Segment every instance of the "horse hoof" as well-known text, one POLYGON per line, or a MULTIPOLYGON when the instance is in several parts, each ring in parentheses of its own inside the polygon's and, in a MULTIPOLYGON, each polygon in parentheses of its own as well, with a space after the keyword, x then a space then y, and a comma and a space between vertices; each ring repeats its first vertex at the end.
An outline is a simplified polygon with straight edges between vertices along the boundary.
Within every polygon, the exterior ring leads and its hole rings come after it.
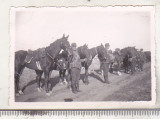
POLYGON ((105 84, 109 84, 111 83, 107 81, 106 83, 105 81, 105 84))
POLYGON ((63 84, 66 85, 67 85, 67 81, 64 81, 63 84))
POLYGON ((85 82, 85 85, 88 85, 89 83, 90 82, 85 82))
POLYGON ((41 88, 37 88, 38 92, 41 92, 41 88))
POLYGON ((21 95, 18 93, 16 93, 17 98, 19 96, 21 95))
POLYGON ((23 95, 21 94, 24 94, 20 89, 19 94, 23 95))
POLYGON ((70 90, 71 91, 72 90, 71 87, 67 87, 69 91, 70 90))
POLYGON ((75 94, 77 94, 77 91, 71 91, 75 94))
POLYGON ((52 94, 50 93, 46 93, 47 96, 50 96, 52 94))
POLYGON ((77 92, 81 92, 81 90, 77 90, 77 92))
POLYGON ((121 73, 119 72, 116 73, 118 74, 116 75, 121 76, 121 73))

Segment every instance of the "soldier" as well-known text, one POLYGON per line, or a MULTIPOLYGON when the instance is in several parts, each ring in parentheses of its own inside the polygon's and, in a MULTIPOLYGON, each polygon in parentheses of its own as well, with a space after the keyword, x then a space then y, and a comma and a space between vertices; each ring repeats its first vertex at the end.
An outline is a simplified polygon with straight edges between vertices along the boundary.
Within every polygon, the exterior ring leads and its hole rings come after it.
POLYGON ((80 92, 79 87, 80 72, 81 70, 81 62, 85 60, 86 59, 82 60, 81 60, 78 54, 77 50, 76 46, 77 47, 76 43, 72 43, 71 45, 73 52, 72 51, 72 56, 70 65, 71 81, 72 92, 75 93, 80 92))
POLYGON ((143 71, 143 66, 145 62, 146 58, 144 53, 143 50, 144 49, 140 49, 139 53, 137 54, 139 55, 138 58, 139 59, 138 62, 138 66, 140 71, 143 71))
POLYGON ((110 45, 109 43, 108 43, 105 44, 105 48, 108 54, 109 51, 110 45))
POLYGON ((98 57, 100 61, 100 69, 101 73, 102 71, 105 72, 101 74, 104 76, 105 82, 106 83, 108 83, 109 85, 108 76, 110 61, 110 57, 108 51, 110 46, 109 43, 106 43, 105 46, 105 54, 103 54, 107 57, 102 57, 98 56, 98 57))
MULTIPOLYGON (((110 44, 108 43, 105 44, 106 53, 109 54, 109 52, 110 44)), ((98 73, 102 74, 103 69, 102 71, 102 65, 104 64, 100 63, 100 72, 98 73)))

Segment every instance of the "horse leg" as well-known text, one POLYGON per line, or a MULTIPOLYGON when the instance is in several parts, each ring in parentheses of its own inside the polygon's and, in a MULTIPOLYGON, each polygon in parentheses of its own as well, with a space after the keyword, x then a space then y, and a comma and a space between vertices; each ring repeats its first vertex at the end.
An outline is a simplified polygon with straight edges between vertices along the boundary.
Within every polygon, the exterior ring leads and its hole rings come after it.
POLYGON ((121 75, 120 68, 120 62, 118 62, 117 74, 120 76, 121 75))
POLYGON ((142 60, 140 63, 140 70, 143 71, 143 67, 144 63, 142 60))
POLYGON ((21 67, 20 65, 20 67, 17 74, 16 73, 15 81, 16 95, 19 96, 19 94, 24 94, 22 90, 20 88, 19 83, 20 77, 25 67, 24 66, 23 64, 21 67))
POLYGON ((88 67, 85 67, 85 80, 84 80, 86 85, 90 84, 89 83, 88 76, 88 67))
POLYGON ((41 91, 41 84, 40 86, 41 77, 43 73, 43 71, 35 70, 37 71, 35 71, 37 75, 36 79, 37 83, 37 89, 40 93, 41 91))
POLYGON ((71 79, 72 81, 71 76, 71 69, 68 69, 67 72, 67 81, 68 83, 67 88, 70 89, 71 89, 71 79))
POLYGON ((103 65, 100 61, 100 67, 99 74, 102 74, 103 66, 103 65))
POLYGON ((45 90, 47 94, 48 96, 49 94, 49 89, 48 85, 49 81, 49 70, 45 70, 47 71, 44 71, 45 81, 45 90))
POLYGON ((111 63, 109 69, 110 67, 110 73, 113 73, 113 62, 111 63))
POLYGON ((72 91, 75 95, 77 92, 76 87, 76 83, 77 75, 76 68, 72 68, 71 71, 71 83, 72 91))
POLYGON ((19 96, 19 91, 18 93, 19 89, 19 76, 20 75, 16 74, 15 79, 15 90, 16 96, 19 96))
POLYGON ((63 77, 63 80, 64 84, 67 84, 66 78, 65 77, 66 69, 63 69, 63 75, 62 73, 63 77))
POLYGON ((77 70, 76 73, 77 71, 76 75, 77 73, 76 80, 76 85, 75 83, 76 87, 76 91, 79 92, 80 92, 79 85, 80 73, 80 69, 75 69, 77 70))
POLYGON ((63 80, 62 82, 62 69, 60 69, 59 72, 60 82, 59 80, 60 84, 62 84, 63 80))
POLYGON ((104 79, 105 81, 103 82, 109 84, 108 77, 109 68, 109 64, 108 63, 104 63, 106 64, 102 64, 106 66, 103 66, 103 71, 104 79))
POLYGON ((135 70, 135 65, 133 61, 131 64, 131 74, 134 74, 135 70))

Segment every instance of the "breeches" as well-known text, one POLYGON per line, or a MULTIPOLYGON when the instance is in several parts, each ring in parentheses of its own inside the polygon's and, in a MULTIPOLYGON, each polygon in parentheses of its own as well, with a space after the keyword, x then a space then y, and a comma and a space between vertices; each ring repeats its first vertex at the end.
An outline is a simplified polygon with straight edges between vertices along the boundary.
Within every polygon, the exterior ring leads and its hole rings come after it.
POLYGON ((80 69, 78 68, 71 68, 71 85, 73 89, 74 90, 79 88, 79 84, 80 74, 80 69))
POLYGON ((103 73, 105 81, 108 81, 108 78, 109 66, 111 64, 107 63, 101 63, 101 68, 103 71, 103 73))

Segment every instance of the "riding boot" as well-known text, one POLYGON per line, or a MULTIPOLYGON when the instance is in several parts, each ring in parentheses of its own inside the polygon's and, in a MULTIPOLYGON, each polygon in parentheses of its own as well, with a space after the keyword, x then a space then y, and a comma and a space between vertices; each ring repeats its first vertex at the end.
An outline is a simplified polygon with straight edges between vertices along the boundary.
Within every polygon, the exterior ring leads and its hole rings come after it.
POLYGON ((81 92, 81 90, 79 88, 79 81, 77 81, 76 84, 76 90, 77 92, 81 92))
POLYGON ((75 95, 77 93, 76 88, 76 83, 75 79, 72 79, 71 85, 72 89, 72 91, 75 95))
POLYGON ((75 95, 77 92, 77 91, 75 86, 76 85, 72 86, 72 91, 75 95))

